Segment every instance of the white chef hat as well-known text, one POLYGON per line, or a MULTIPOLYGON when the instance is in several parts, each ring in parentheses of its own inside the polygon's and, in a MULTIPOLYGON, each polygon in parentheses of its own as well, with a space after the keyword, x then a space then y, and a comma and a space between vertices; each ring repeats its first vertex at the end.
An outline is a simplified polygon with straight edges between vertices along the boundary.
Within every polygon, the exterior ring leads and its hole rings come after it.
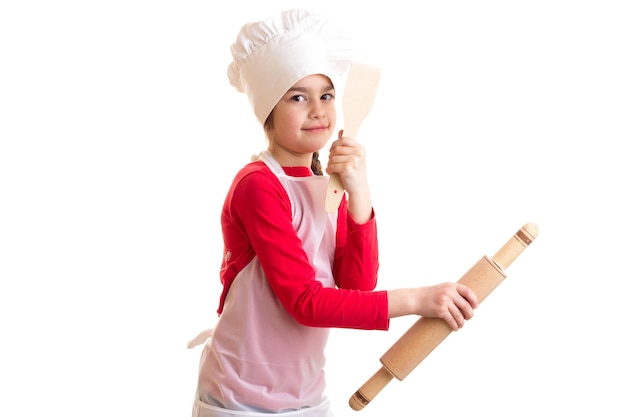
POLYGON ((263 124, 282 96, 300 79, 313 74, 322 74, 328 76, 335 84, 350 65, 352 53, 351 41, 340 32, 327 17, 298 9, 285 11, 265 20, 245 24, 240 31, 235 42, 231 47, 233 59, 227 72, 230 83, 240 92, 245 92, 259 122, 263 124))

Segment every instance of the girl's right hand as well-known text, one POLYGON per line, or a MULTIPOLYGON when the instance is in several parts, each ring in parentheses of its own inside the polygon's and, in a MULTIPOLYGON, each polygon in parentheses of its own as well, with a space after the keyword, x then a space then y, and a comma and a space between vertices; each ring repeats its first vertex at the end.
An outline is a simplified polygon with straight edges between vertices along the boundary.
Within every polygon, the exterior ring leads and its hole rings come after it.
POLYGON ((443 319, 454 332, 463 327, 465 321, 471 319, 478 304, 478 299, 472 290, 463 284, 448 282, 437 285, 388 291, 389 318, 412 314, 443 319))

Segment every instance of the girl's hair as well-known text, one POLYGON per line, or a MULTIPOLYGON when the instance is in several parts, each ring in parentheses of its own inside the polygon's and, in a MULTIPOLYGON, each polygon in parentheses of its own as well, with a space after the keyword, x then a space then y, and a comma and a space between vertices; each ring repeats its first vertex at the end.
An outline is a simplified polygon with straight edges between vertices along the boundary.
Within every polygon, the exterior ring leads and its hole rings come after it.
MULTIPOLYGON (((313 152, 311 167, 310 167, 313 173, 318 176, 323 176, 323 169, 320 161, 319 160, 319 152, 313 152)), ((271 138, 273 129, 273 110, 266 120, 263 126, 267 139, 271 138)))
POLYGON ((313 154, 312 160, 311 169, 315 175, 320 176, 324 176, 323 171, 321 163, 319 160, 319 152, 315 151, 313 154))

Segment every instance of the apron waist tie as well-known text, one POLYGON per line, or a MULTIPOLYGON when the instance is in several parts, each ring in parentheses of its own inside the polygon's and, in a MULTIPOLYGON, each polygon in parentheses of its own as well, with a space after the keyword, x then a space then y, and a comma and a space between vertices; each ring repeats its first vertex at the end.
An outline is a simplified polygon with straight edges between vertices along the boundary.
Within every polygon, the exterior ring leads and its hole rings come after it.
POLYGON ((187 348, 190 349, 194 348, 196 346, 203 344, 213 336, 214 329, 210 328, 205 330, 201 332, 191 340, 187 343, 187 348))

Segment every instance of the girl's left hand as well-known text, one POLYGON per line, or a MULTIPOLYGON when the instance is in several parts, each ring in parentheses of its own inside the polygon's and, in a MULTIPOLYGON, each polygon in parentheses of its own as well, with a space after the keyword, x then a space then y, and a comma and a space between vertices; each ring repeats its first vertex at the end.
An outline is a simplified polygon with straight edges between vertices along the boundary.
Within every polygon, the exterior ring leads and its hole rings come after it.
POLYGON ((342 137, 343 129, 339 133, 339 138, 332 143, 329 152, 329 161, 326 170, 327 174, 338 174, 346 191, 350 194, 357 194, 360 192, 369 192, 366 171, 366 152, 364 147, 351 138, 342 137))

